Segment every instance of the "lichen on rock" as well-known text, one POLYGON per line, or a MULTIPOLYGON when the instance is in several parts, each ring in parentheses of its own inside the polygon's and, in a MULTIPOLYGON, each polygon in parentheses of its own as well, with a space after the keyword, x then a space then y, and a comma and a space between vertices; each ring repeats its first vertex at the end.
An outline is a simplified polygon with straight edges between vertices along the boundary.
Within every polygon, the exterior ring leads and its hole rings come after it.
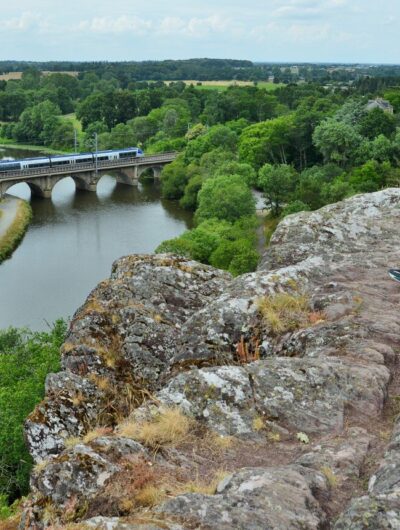
MULTIPOLYGON (((75 315, 62 351, 62 372, 48 376, 45 399, 26 421, 26 436, 30 451, 38 465, 32 477, 32 491, 24 515, 24 527, 46 526, 46 502, 53 507, 52 525, 66 524, 65 510, 72 512, 69 522, 79 521, 93 528, 241 528, 245 529, 400 528, 400 503, 398 499, 399 436, 397 424, 384 458, 381 432, 394 427, 386 406, 395 390, 400 338, 398 286, 387 277, 387 269, 400 263, 400 189, 389 190, 357 196, 314 212, 304 212, 286 217, 279 225, 257 271, 234 279, 229 274, 189 260, 169 255, 131 255, 115 261, 110 278, 98 285, 75 315), (190 437, 173 447, 145 447, 133 439, 120 437, 120 423, 155 418, 165 407, 177 407, 194 422, 190 437), (105 499, 115 480, 119 481, 139 453, 156 469, 146 497, 146 518, 134 501, 112 511, 99 508, 93 499, 105 499), (180 490, 183 482, 200 472, 210 477, 210 467, 226 465, 230 478, 221 482, 214 495, 180 490), (301 314, 294 325, 271 325, 264 309, 274 301, 296 300, 301 298, 301 314), (222 437, 218 454, 205 446, 214 437, 222 437), (108 428, 107 435, 92 439, 87 433, 96 428, 108 428), (367 491, 364 486, 367 473, 372 474, 367 491), (169 476, 170 488, 160 479, 169 476)), ((292 318, 277 310, 273 318, 292 318)))

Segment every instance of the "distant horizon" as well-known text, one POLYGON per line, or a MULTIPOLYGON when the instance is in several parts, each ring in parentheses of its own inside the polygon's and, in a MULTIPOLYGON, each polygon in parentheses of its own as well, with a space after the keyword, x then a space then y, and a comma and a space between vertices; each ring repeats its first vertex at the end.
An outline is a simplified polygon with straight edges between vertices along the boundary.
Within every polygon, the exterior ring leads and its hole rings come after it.
POLYGON ((95 63, 133 63, 156 62, 179 61, 206 60, 249 61, 256 65, 270 64, 305 65, 318 65, 369 66, 400 66, 400 62, 385 62, 333 61, 311 61, 307 60, 303 61, 290 61, 286 60, 282 61, 274 60, 255 60, 247 58, 225 57, 208 57, 196 56, 198 57, 178 58, 169 57, 165 59, 156 59, 152 58, 140 59, 126 59, 122 60, 104 59, 17 59, 11 58, 0 59, 0 63, 6 62, 25 63, 70 63, 74 64, 95 63))
POLYGON ((137 0, 115 0, 111 6, 108 0, 70 0, 62 10, 51 0, 21 0, 2 6, 2 30, 0 36, 0 61, 12 56, 19 62, 29 55, 28 61, 70 61, 67 56, 77 58, 72 62, 165 60, 168 56, 179 60, 188 57, 223 57, 232 56, 242 59, 253 56, 253 62, 330 64, 380 64, 397 65, 400 59, 400 46, 397 29, 400 21, 400 3, 396 0, 386 0, 385 4, 371 3, 366 4, 365 0, 247 0, 220 0, 217 4, 209 0, 188 3, 183 0, 175 0, 172 6, 160 0, 144 3, 137 0))

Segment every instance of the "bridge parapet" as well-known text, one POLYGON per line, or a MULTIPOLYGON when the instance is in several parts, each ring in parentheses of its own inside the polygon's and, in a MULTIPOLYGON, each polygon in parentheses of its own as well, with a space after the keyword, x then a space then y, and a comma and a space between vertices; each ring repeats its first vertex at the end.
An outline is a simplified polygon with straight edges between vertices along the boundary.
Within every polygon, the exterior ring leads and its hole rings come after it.
POLYGON ((89 191, 95 191, 97 183, 100 178, 99 174, 112 170, 120 170, 124 172, 126 178, 117 178, 119 182, 130 185, 137 185, 141 173, 147 169, 153 169, 155 178, 159 177, 162 167, 167 164, 172 162, 177 156, 177 152, 168 152, 168 153, 116 160, 100 161, 96 163, 72 164, 68 166, 51 167, 9 171, 0 174, 0 197, 13 185, 22 182, 26 182, 31 188, 32 192, 43 197, 50 197, 52 188, 59 180, 65 176, 71 176, 75 181, 78 189, 85 189, 89 191))

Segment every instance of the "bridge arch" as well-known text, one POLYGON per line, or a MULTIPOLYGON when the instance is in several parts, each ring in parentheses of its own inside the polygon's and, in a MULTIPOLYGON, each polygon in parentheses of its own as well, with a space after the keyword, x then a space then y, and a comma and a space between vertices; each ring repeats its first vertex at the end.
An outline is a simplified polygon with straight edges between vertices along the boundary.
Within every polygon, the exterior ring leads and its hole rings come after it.
POLYGON ((6 183, 0 183, 0 198, 2 194, 8 193, 15 196, 20 197, 28 201, 32 193, 30 186, 25 182, 10 182, 6 183), (14 190, 13 188, 17 188, 14 190))
POLYGON ((139 166, 137 172, 138 178, 139 178, 145 173, 151 171, 155 180, 160 179, 161 173, 163 166, 157 165, 153 165, 155 166, 139 166))

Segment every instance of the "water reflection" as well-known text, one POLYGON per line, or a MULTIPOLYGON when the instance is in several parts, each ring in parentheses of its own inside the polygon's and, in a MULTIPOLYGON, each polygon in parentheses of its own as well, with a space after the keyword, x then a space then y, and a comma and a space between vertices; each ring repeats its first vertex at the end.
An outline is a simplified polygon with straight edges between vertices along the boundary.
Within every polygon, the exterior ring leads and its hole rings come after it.
MULTIPOLYGON (((68 177, 62 180, 54 187, 51 199, 43 199, 30 196, 30 188, 25 184, 18 184, 9 189, 9 193, 30 200, 34 215, 26 237, 11 259, 0 265, 0 328, 10 325, 28 325, 35 329, 43 329, 50 322, 60 316, 69 317, 84 300, 92 288, 102 279, 109 275, 112 261, 125 254, 152 252, 161 241, 178 235, 191 225, 191 215, 180 209, 175 202, 160 200, 160 187, 151 181, 144 181, 137 188, 117 184, 113 176, 105 175, 98 184, 97 192, 75 191, 74 181, 68 177)), ((33 154, 6 150, 1 154, 19 158, 33 154)))

